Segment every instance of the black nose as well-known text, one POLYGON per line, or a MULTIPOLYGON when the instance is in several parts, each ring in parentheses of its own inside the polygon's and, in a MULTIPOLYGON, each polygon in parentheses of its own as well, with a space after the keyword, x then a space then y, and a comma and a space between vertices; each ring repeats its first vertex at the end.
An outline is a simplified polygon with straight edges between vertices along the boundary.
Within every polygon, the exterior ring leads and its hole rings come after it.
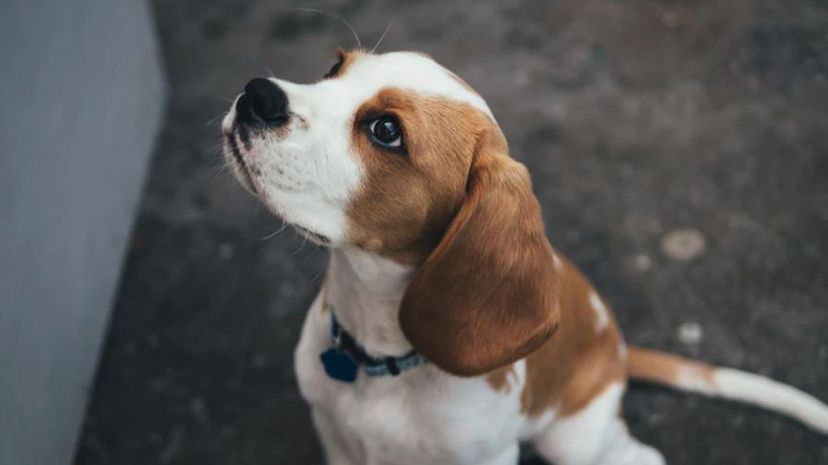
POLYGON ((254 78, 245 85, 245 92, 239 99, 236 104, 237 115, 240 122, 251 124, 259 124, 263 123, 269 126, 282 126, 288 119, 287 110, 288 102, 286 94, 278 85, 267 79, 261 78, 254 78))

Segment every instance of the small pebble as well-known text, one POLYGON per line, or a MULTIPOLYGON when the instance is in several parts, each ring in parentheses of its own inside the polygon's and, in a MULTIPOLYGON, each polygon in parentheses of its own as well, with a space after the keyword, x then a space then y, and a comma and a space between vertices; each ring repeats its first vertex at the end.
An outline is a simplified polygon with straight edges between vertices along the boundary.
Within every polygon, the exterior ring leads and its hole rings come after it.
POLYGON ((701 342, 703 335, 703 330, 701 325, 695 322, 685 322, 680 325, 678 329, 678 338, 683 344, 690 345, 696 345, 701 342))
POLYGON ((661 247, 664 254, 672 260, 685 262, 694 259, 706 251, 706 241, 704 235, 696 229, 687 228, 674 230, 666 234, 662 240, 661 247))
POLYGON ((652 261, 647 255, 643 254, 638 254, 634 259, 634 263, 635 267, 638 271, 642 271, 642 272, 650 270, 652 266, 652 261))

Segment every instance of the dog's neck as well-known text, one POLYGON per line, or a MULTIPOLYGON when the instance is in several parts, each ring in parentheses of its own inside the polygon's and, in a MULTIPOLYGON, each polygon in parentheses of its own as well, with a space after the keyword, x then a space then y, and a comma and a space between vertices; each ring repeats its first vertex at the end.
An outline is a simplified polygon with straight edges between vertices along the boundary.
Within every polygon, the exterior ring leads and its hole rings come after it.
POLYGON ((398 315, 401 300, 414 272, 414 268, 402 265, 374 254, 351 247, 332 248, 326 283, 326 299, 333 306, 337 320, 345 330, 349 332, 364 349, 372 356, 400 356, 410 351, 412 347, 405 337, 400 327, 398 315))

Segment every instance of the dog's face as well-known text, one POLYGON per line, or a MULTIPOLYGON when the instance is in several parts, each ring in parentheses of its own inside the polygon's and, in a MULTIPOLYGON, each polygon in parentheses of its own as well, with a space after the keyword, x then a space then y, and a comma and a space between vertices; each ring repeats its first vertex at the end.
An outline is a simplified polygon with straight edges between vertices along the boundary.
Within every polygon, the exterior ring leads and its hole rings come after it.
POLYGON ((332 246, 351 244, 407 262, 419 260, 435 245, 463 198, 475 147, 482 136, 499 139, 505 145, 490 111, 481 97, 456 76, 424 54, 405 52, 377 55, 358 51, 339 53, 337 62, 325 78, 313 84, 297 84, 278 79, 257 79, 250 82, 223 121, 226 160, 241 183, 275 213, 315 242, 332 246))
POLYGON ((423 54, 404 52, 377 55, 358 51, 340 52, 338 61, 323 80, 306 86, 277 79, 253 79, 223 121, 226 159, 242 184, 274 212, 313 241, 328 246, 354 246, 418 268, 400 305, 400 323, 410 342, 436 364, 450 372, 469 375, 484 372, 528 354, 552 334, 558 318, 557 273, 553 266, 553 252, 545 237, 539 209, 525 167, 509 158, 507 143, 484 100, 462 80, 423 54))

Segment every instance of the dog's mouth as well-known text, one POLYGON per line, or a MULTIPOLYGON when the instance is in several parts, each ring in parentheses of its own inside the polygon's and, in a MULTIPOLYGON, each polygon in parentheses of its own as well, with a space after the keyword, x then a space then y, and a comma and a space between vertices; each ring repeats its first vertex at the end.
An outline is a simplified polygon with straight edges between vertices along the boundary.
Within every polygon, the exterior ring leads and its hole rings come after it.
POLYGON ((239 142, 244 143, 244 138, 235 128, 229 132, 224 134, 225 139, 230 150, 233 159, 241 176, 240 183, 253 194, 257 193, 256 187, 253 181, 251 172, 248 166, 245 162, 239 147, 239 142))

